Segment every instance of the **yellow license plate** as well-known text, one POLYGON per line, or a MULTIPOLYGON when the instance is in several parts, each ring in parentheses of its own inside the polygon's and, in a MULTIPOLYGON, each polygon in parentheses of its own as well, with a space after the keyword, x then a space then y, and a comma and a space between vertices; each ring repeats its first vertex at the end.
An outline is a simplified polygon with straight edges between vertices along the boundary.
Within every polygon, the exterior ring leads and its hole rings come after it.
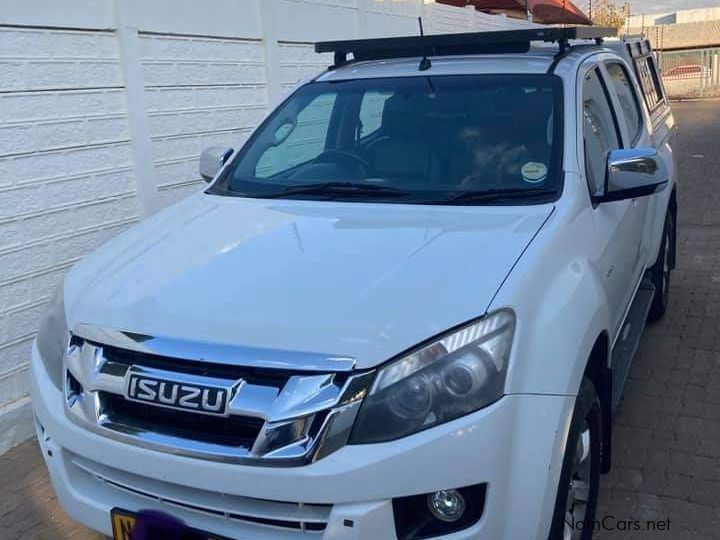
MULTIPOLYGON (((131 540, 131 536, 136 520, 136 514, 132 512, 117 508, 111 509, 111 516, 113 535, 113 540, 131 540)), ((231 540, 226 538, 214 535, 210 535, 196 529, 189 529, 188 532, 193 533, 209 540, 231 540)))

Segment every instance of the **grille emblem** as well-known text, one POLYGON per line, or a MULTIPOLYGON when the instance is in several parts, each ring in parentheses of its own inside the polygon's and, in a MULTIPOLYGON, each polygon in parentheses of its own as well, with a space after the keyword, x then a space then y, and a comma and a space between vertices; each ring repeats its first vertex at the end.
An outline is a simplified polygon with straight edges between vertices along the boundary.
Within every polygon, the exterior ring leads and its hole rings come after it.
POLYGON ((125 398, 129 400, 176 409, 220 416, 227 416, 230 397, 230 388, 197 384, 189 382, 180 382, 139 374, 130 374, 128 379, 125 398))

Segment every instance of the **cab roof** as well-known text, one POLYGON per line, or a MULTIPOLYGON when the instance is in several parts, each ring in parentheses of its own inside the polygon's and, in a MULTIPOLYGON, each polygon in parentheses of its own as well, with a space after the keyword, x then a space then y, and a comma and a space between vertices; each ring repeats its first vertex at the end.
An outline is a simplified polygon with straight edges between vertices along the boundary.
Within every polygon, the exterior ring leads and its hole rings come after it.
POLYGON ((353 62, 348 63, 338 68, 329 70, 321 74, 316 81, 332 81, 352 79, 395 77, 456 75, 473 74, 545 73, 549 70, 557 51, 552 51, 520 54, 486 55, 448 56, 430 57, 432 66, 429 70, 421 71, 417 68, 423 57, 389 59, 353 62))

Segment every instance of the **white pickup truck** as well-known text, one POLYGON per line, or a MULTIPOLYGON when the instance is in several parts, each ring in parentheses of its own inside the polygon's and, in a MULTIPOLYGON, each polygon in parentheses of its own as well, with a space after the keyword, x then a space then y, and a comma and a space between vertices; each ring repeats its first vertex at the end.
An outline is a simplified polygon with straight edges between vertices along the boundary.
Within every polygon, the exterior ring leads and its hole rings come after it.
POLYGON ((210 186, 114 239, 70 270, 42 325, 32 352, 32 393, 39 441, 59 500, 72 517, 115 539, 129 539, 133 527, 170 539, 162 527, 190 527, 197 538, 349 540, 478 539, 590 539, 601 474, 610 470, 612 418, 646 321, 661 318, 667 307, 670 274, 675 262, 676 172, 671 145, 676 129, 647 40, 610 38, 607 28, 549 28, 514 31, 318 43, 317 51, 334 53, 334 65, 296 90, 268 116, 240 149, 210 148, 199 165, 210 186))

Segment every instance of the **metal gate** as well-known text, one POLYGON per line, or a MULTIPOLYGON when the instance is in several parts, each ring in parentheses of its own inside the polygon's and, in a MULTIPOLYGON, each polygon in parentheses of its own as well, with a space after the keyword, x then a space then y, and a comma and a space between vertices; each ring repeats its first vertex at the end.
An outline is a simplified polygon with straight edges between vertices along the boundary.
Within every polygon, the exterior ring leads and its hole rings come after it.
POLYGON ((720 96, 720 48, 709 48, 683 51, 664 51, 658 53, 658 61, 662 71, 665 88, 668 95, 671 99, 713 97, 720 96))

